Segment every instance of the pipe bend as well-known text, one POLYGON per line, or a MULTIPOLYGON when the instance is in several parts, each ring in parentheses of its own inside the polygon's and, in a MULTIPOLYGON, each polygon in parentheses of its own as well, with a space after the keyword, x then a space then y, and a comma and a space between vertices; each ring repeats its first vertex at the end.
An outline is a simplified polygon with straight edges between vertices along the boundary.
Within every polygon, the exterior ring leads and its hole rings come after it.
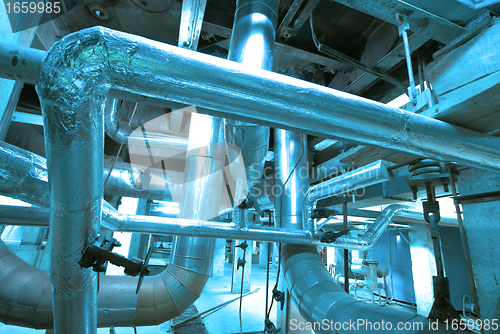
MULTIPOLYGON (((145 277, 139 295, 135 293, 138 281, 137 277, 115 276, 101 276, 100 289, 98 295, 98 327, 110 327, 149 326, 158 325, 182 313, 198 298, 209 275, 190 270, 188 267, 170 264, 161 274, 145 277)), ((53 328, 52 292, 49 274, 28 264, 16 255, 0 239, 0 321, 6 324, 39 329, 48 329, 53 328)))
MULTIPOLYGON (((348 323, 360 321, 365 321, 381 323, 382 319, 386 323, 391 323, 394 330, 399 323, 421 323, 422 327, 406 331, 401 329, 396 333, 404 333, 421 334, 430 332, 428 319, 410 312, 381 307, 361 302, 345 292, 335 283, 334 279, 324 266, 315 246, 305 246, 288 244, 282 247, 282 263, 285 281, 291 292, 292 299, 296 304, 305 320, 309 322, 322 324, 325 319, 330 323, 348 323), (310 284, 302 284, 305 280, 310 284)), ((322 327, 316 333, 320 334, 331 333, 353 333, 348 329, 337 330, 322 327)), ((452 333, 456 331, 448 331, 441 325, 438 330, 432 333, 452 333)), ((359 327, 357 333, 371 333, 371 331, 359 327)))

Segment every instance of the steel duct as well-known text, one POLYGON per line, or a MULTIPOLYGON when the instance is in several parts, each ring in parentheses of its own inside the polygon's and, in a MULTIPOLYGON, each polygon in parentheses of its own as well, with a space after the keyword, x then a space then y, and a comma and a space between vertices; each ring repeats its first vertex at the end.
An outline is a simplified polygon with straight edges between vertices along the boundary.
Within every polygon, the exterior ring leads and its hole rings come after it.
MULTIPOLYGON (((198 112, 322 136, 383 147, 443 161, 454 161, 465 165, 498 172, 500 168, 500 139, 363 98, 272 72, 248 68, 244 65, 120 32, 100 27, 94 27, 67 36, 53 46, 46 57, 47 61, 62 66, 72 59, 74 66, 93 67, 100 75, 97 85, 107 86, 114 91, 119 91, 121 98, 153 105, 171 107, 174 100, 180 109, 185 104, 197 106, 198 112), (89 49, 96 51, 91 58, 87 59, 89 49)), ((15 78, 17 69, 1 64, 0 74, 7 78, 15 78)), ((14 46, 24 52, 35 52, 30 49, 14 46)), ((0 52, 0 56, 6 52, 4 47, 0 52)))
POLYGON ((379 330, 387 332, 392 331, 399 333, 452 333, 457 331, 447 331, 441 323, 438 330, 430 330, 429 323, 426 318, 408 311, 398 310, 391 308, 383 308, 377 305, 373 305, 362 302, 349 295, 339 286, 335 283, 333 277, 326 269, 315 247, 295 245, 285 245, 282 249, 282 265, 285 279, 291 295, 305 320, 314 324, 319 324, 318 329, 314 331, 319 334, 332 333, 374 333, 373 328, 367 327, 366 323, 377 324, 385 324, 385 329, 390 326, 391 330, 379 330), (400 324, 409 324, 411 330, 399 328, 400 324), (340 329, 331 324, 342 324, 340 329), (365 326, 359 324, 364 322, 365 326), (341 327, 345 323, 349 324, 341 327), (354 327, 350 326, 354 322, 354 327))
MULTIPOLYGON (((237 5, 229 50, 228 59, 242 64, 249 69, 259 69, 272 70, 274 44, 277 20, 278 0, 238 0, 237 5)), ((251 193, 253 188, 262 177, 269 145, 269 127, 262 126, 237 120, 225 119, 225 137, 229 161, 234 161, 241 154, 239 163, 231 166, 230 171, 233 177, 237 182, 237 195, 235 200, 246 198, 245 191, 251 193)))

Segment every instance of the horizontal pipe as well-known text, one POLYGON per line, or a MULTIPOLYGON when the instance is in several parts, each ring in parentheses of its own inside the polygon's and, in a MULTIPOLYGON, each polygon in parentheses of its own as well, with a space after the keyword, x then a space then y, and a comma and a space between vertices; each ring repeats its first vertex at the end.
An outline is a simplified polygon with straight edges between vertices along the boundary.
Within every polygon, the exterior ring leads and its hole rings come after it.
MULTIPOLYGON (((342 236, 332 243, 323 243, 319 241, 320 234, 313 235, 308 231, 298 229, 276 228, 249 225, 241 226, 236 222, 230 223, 224 223, 191 219, 186 219, 124 214, 120 213, 105 201, 103 207, 102 226, 116 232, 124 232, 165 235, 196 236, 202 235, 206 237, 260 241, 332 247, 355 250, 365 250, 370 248, 380 237, 398 211, 405 208, 399 205, 388 206, 379 216, 375 223, 360 237, 354 236, 342 236)), ((40 226, 48 226, 48 208, 37 208, 5 206, 0 206, 0 223, 6 221, 13 225, 40 226)))
POLYGON ((32 84, 35 84, 41 68, 41 64, 46 53, 45 51, 22 46, 20 45, 14 45, 6 43, 0 43, 0 77, 15 80, 21 81, 32 84))
MULTIPOLYGON (((38 206, 49 207, 49 193, 47 164, 45 158, 5 142, 0 142, 0 184, 0 193, 4 195, 31 203, 38 206)), ((114 196, 123 196, 171 201, 172 199, 170 178, 165 179, 163 173, 151 171, 148 176, 134 170, 130 164, 120 162, 118 167, 114 167, 109 178, 107 178, 110 168, 104 168, 103 180, 107 180, 104 189, 104 194, 114 196)))
MULTIPOLYGON (((85 39, 80 48, 101 47, 103 51, 93 63, 110 77, 110 88, 122 91, 121 97, 133 101, 141 101, 154 105, 173 105, 168 100, 178 103, 197 106, 198 112, 291 130, 328 138, 333 138, 382 147, 445 161, 452 161, 486 170, 500 171, 500 139, 363 98, 265 70, 248 69, 244 65, 104 28, 96 27, 80 31, 70 36, 59 47, 66 48, 77 40, 85 39), (127 73, 126 79, 118 78, 120 73, 127 73), (119 47, 124 44, 134 46, 129 48, 119 47)), ((0 64, 0 76, 5 70, 6 64, 0 64)))

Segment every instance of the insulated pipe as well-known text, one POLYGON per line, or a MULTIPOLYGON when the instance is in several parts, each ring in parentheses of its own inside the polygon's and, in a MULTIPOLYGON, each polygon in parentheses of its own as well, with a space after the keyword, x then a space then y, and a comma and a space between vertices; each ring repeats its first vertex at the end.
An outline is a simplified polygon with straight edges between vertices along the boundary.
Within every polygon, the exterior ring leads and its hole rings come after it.
MULTIPOLYGON (((112 231, 119 232, 125 232, 166 235, 193 236, 203 235, 207 237, 261 241, 333 247, 355 250, 367 250, 377 241, 398 212, 405 207, 398 205, 389 205, 370 226, 361 237, 348 235, 340 237, 333 243, 321 243, 319 239, 320 235, 313 235, 308 231, 300 229, 293 229, 289 226, 275 228, 247 225, 241 226, 235 217, 232 223, 225 223, 215 222, 198 219, 187 219, 121 214, 105 201, 103 207, 102 226, 112 231)), ((0 206, 0 223, 10 223, 10 225, 43 226, 48 226, 49 218, 49 211, 45 208, 6 206, 0 206)))
POLYGON ((321 334, 332 333, 372 333, 376 331, 419 334, 428 333, 452 333, 457 332, 452 330, 447 331, 444 324, 439 324, 439 329, 431 330, 428 320, 424 317, 408 311, 389 308, 382 308, 377 305, 368 304, 358 300, 348 294, 339 286, 335 283, 334 279, 326 269, 315 246, 285 245, 282 249, 282 266, 286 283, 292 297, 305 320, 314 324, 320 324, 315 329, 315 333, 321 334))
MULTIPOLYGON (((41 207, 49 207, 49 192, 47 166, 46 159, 40 156, 20 148, 4 142, 0 142, 0 193, 11 197, 16 198, 41 207)), ((104 194, 115 196, 125 196, 161 200, 172 200, 171 187, 170 179, 165 180, 163 175, 159 175, 154 172, 151 173, 148 183, 141 181, 147 179, 139 173, 133 170, 130 164, 120 163, 120 168, 113 168, 104 189, 104 194)), ((106 179, 110 169, 105 167, 102 180, 106 179)))
POLYGON ((383 182, 394 178, 395 174, 394 170, 389 170, 390 163, 382 160, 375 162, 333 178, 309 188, 302 203, 302 209, 303 221, 306 222, 307 229, 313 233, 315 232, 315 227, 311 218, 311 214, 318 200, 329 197, 338 195, 365 187, 383 182))
MULTIPOLYGON (((68 35, 52 47, 45 59, 52 65, 62 66, 67 63, 55 59, 74 60, 75 66, 92 66, 101 74, 95 83, 120 92, 121 98, 153 105, 172 107, 172 100, 182 108, 185 104, 197 106, 198 112, 291 130, 328 138, 333 138, 383 147, 443 161, 452 161, 485 170, 500 171, 500 139, 353 95, 272 72, 248 68, 244 65, 120 32, 100 27, 94 27, 68 35), (85 58, 89 50, 96 51, 90 59, 85 58)), ((0 75, 8 69, 14 71, 9 66, 0 63, 0 75)), ((86 76, 86 70, 79 73, 86 76)))
MULTIPOLYGON (((228 59, 242 64, 250 70, 257 69, 272 70, 274 44, 277 21, 278 0, 237 0, 237 4, 229 49, 228 59)), ((244 196, 245 191, 252 193, 252 189, 258 182, 262 176, 269 145, 269 127, 259 125, 231 119, 225 119, 225 136, 229 161, 233 161, 238 158, 240 152, 243 159, 239 164, 233 164, 230 171, 236 181, 240 183, 246 180, 246 184, 238 184, 238 192, 235 199, 237 200, 244 196)))

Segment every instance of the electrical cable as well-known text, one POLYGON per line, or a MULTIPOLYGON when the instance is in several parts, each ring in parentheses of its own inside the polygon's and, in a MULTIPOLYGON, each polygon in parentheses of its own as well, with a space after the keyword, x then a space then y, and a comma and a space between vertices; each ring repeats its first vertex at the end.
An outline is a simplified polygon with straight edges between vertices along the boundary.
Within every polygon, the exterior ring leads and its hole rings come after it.
MULTIPOLYGON (((273 291, 278 287, 280 273, 281 255, 281 242, 279 245, 279 254, 278 269, 276 281, 273 291)), ((267 318, 269 318, 272 309, 274 298, 273 299, 272 297, 271 302, 267 315, 267 318)))

